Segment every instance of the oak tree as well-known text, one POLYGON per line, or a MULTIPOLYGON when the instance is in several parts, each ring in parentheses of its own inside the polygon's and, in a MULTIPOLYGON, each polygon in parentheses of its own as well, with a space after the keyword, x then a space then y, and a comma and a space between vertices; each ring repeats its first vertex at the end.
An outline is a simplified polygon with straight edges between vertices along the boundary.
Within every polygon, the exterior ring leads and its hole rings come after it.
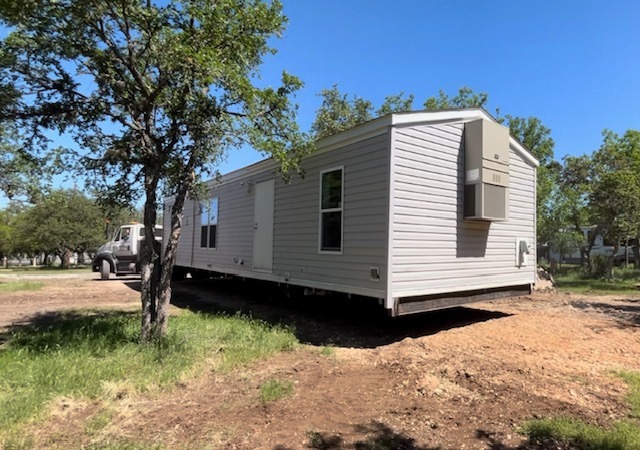
POLYGON ((145 234, 142 252, 142 338, 147 339, 166 334, 171 290, 170 283, 182 224, 183 206, 188 193, 195 195, 200 178, 215 171, 215 165, 228 149, 246 144, 280 161, 283 172, 299 169, 299 158, 309 150, 307 138, 299 131, 291 98, 302 82, 284 71, 279 87, 271 87, 260 81, 260 67, 264 57, 276 51, 270 45, 284 31, 286 20, 279 1, 239 0, 30 0, 23 2, 0 0, 0 22, 12 31, 0 44, 0 117, 18 122, 33 150, 50 129, 73 136, 80 150, 76 154, 83 169, 93 172, 92 180, 104 199, 130 204, 143 194, 145 234), (173 197, 166 240, 161 248, 153 237, 161 191, 173 197), (159 273, 159 289, 155 285, 153 273, 159 273))

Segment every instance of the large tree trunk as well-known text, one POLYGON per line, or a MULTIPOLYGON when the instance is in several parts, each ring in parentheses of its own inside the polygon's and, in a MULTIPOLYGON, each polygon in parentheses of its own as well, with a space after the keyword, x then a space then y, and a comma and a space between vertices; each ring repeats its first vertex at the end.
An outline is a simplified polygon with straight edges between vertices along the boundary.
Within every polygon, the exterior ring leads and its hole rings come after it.
POLYGON ((154 281, 154 268, 159 262, 159 254, 158 247, 155 240, 154 232, 156 221, 158 175, 151 171, 145 174, 145 189, 146 197, 144 207, 144 216, 143 220, 145 227, 145 236, 141 243, 141 247, 139 255, 141 268, 141 299, 142 307, 141 330, 141 337, 143 341, 149 341, 154 337, 158 336, 156 323, 157 319, 157 293, 156 284, 154 281))
POLYGON ((61 256, 61 268, 65 269, 69 269, 70 267, 70 253, 71 253, 69 249, 66 249, 62 251, 61 256))
POLYGON ((158 332, 162 335, 166 334, 168 323, 168 312, 172 294, 171 283, 176 256, 177 245, 182 229, 183 209, 187 191, 187 186, 183 186, 176 196, 171 209, 171 228, 168 235, 168 240, 165 244, 165 249, 163 254, 159 286, 158 291, 158 332))

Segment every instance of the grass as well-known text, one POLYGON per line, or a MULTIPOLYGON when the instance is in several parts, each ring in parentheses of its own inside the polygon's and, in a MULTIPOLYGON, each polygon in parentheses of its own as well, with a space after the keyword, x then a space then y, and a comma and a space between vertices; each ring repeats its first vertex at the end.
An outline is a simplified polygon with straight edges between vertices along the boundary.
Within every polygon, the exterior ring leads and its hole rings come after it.
POLYGON ((540 419, 528 422, 523 428, 523 432, 528 435, 533 442, 544 444, 554 442, 569 446, 578 450, 640 450, 640 424, 637 420, 640 416, 640 374, 629 372, 622 372, 617 375, 624 379, 629 384, 629 393, 627 398, 631 407, 631 419, 618 421, 609 428, 604 428, 575 419, 564 417, 540 419))
POLYGON ((293 383, 290 381, 284 381, 276 379, 272 379, 267 381, 261 385, 260 392, 260 397, 262 402, 265 403, 272 402, 277 400, 288 396, 292 394, 294 389, 293 383))
POLYGON ((34 281, 14 281, 10 282, 0 282, 0 293, 8 292, 27 291, 32 291, 41 289, 43 287, 43 283, 34 281))
POLYGON ((211 315, 186 312, 172 318, 167 338, 154 344, 140 344, 139 339, 139 315, 133 313, 76 311, 33 326, 18 329, 9 336, 0 336, 0 342, 7 337, 7 343, 0 350, 0 430, 9 430, 40 414, 47 403, 59 396, 96 399, 109 395, 109 387, 121 383, 137 391, 168 387, 183 377, 191 376, 206 364, 213 364, 216 370, 227 371, 253 360, 267 357, 279 351, 294 349, 298 342, 291 330, 242 316, 211 315))
POLYGON ((58 266, 34 266, 26 265, 24 266, 10 266, 6 268, 0 268, 0 275, 3 274, 11 275, 16 274, 48 274, 65 274, 79 272, 87 272, 91 271, 91 265, 84 265, 72 266, 68 269, 63 269, 58 266))
POLYGON ((614 280, 595 279, 588 276, 585 272, 583 268, 578 265, 565 265, 554 274, 556 286, 560 291, 580 293, 599 294, 636 294, 639 292, 635 285, 640 284, 640 269, 617 267, 614 268, 614 280))

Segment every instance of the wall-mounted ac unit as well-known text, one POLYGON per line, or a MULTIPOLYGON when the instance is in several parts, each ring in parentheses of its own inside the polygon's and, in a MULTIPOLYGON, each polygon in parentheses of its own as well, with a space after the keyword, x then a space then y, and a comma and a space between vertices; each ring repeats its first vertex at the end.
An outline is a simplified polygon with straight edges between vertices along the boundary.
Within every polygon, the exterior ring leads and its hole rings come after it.
POLYGON ((465 219, 494 221, 508 219, 509 171, 509 132, 508 128, 488 120, 480 119, 465 124, 464 134, 465 166, 464 211, 465 219))

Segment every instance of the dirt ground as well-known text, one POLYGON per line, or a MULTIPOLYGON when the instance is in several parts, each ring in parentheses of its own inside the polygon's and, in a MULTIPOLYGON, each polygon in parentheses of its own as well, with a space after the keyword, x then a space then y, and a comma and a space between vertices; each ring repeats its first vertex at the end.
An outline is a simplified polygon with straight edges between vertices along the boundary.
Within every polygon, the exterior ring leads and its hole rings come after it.
MULTIPOLYGON (((162 395, 125 395, 113 401, 111 423, 103 432, 139 441, 158 442, 169 448, 290 449, 310 448, 327 449, 531 449, 517 429, 527 419, 568 414, 604 426, 629 414, 625 401, 626 385, 612 373, 621 369, 640 371, 640 297, 547 294, 475 304, 465 307, 397 319, 387 319, 374 304, 351 302, 324 297, 279 301, 256 301, 264 296, 261 289, 226 280, 206 281, 187 280, 174 286, 175 312, 182 308, 213 310, 242 310, 269 321, 291 324, 303 345, 299 350, 278 355, 224 375, 211 371, 162 395), (259 401, 259 386, 274 377, 294 383, 294 395, 268 404, 259 401)), ((0 328, 28 322, 35 317, 68 308, 138 308, 139 302, 136 279, 96 280, 91 277, 47 281, 43 291, 0 294, 0 328)), ((84 434, 86 420, 99 410, 98 404, 61 402, 59 409, 54 402, 52 418, 35 430, 40 446, 65 448, 91 444, 92 437, 84 434)))

